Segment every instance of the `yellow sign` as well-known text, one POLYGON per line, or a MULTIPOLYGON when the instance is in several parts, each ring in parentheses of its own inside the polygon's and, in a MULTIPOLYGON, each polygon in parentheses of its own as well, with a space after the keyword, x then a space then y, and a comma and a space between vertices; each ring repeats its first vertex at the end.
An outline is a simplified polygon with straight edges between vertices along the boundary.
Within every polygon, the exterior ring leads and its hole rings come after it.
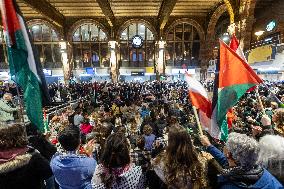
POLYGON ((258 47, 254 49, 253 48, 249 54, 248 58, 248 62, 249 64, 253 64, 255 63, 267 61, 271 60, 272 52, 272 46, 270 45, 266 45, 264 46, 258 47))
POLYGON ((154 67, 146 67, 146 73, 154 73, 154 67))

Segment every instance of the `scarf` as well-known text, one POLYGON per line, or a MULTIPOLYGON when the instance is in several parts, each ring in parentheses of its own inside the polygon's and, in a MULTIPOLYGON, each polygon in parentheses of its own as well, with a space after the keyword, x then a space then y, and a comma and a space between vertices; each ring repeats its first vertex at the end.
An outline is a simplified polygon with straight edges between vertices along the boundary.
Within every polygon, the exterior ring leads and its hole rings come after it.
POLYGON ((21 148, 15 148, 7 150, 1 151, 0 152, 0 164, 1 164, 14 160, 17 156, 25 154, 28 150, 28 147, 25 147, 21 148))

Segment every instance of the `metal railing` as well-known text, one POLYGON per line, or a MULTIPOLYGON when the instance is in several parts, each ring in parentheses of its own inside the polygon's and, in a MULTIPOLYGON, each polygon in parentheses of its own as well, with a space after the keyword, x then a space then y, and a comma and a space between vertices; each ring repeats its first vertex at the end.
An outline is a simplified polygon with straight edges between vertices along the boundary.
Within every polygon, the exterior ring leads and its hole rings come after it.
POLYGON ((69 107, 73 107, 71 108, 74 109, 78 106, 79 102, 87 100, 92 98, 94 96, 92 95, 89 95, 82 97, 78 99, 67 102, 61 105, 50 108, 45 110, 46 112, 47 119, 49 120, 49 117, 52 115, 56 115, 60 114, 69 107))

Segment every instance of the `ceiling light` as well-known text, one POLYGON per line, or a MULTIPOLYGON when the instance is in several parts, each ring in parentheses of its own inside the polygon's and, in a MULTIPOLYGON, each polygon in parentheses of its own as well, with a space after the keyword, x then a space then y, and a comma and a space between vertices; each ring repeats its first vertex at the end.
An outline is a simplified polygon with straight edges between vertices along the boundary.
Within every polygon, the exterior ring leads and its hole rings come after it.
POLYGON ((259 37, 264 34, 264 31, 258 31, 254 33, 256 34, 255 35, 258 37, 259 37))

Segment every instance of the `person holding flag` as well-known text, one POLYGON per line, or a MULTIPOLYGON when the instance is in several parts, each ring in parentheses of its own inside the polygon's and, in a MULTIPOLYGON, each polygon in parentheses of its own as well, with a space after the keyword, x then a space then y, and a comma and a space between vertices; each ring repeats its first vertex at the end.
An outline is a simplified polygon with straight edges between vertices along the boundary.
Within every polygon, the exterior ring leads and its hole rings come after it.
POLYGON ((185 75, 185 79, 187 83, 189 92, 189 97, 191 101, 194 111, 199 110, 199 116, 195 115, 198 124, 199 124, 199 120, 200 118, 200 122, 199 131, 201 135, 203 134, 201 126, 208 132, 212 137, 217 138, 218 138, 220 132, 218 127, 214 127, 215 125, 211 126, 211 121, 212 105, 205 88, 204 88, 202 84, 198 81, 191 75, 186 72, 185 75))
POLYGON ((48 104, 49 100, 49 95, 45 81, 44 75, 41 66, 38 56, 35 56, 27 28, 24 20, 15 0, 1 0, 0 4, 2 16, 2 20, 6 43, 8 62, 9 62, 10 72, 12 78, 20 87, 23 91, 23 97, 25 109, 28 117, 31 122, 42 132, 44 132, 44 128, 42 106, 42 96, 45 100, 44 102, 48 104))
MULTIPOLYGON (((220 60, 218 65, 217 63, 217 68, 215 76, 215 81, 213 97, 212 104, 212 124, 216 125, 220 128, 221 134, 221 140, 226 141, 228 137, 227 113, 232 107, 236 105, 240 98, 251 88, 263 83, 262 79, 260 78, 246 62, 238 53, 237 49, 233 49, 228 46, 222 41, 220 39, 220 60)), ((233 37, 234 40, 234 34, 233 37)))

